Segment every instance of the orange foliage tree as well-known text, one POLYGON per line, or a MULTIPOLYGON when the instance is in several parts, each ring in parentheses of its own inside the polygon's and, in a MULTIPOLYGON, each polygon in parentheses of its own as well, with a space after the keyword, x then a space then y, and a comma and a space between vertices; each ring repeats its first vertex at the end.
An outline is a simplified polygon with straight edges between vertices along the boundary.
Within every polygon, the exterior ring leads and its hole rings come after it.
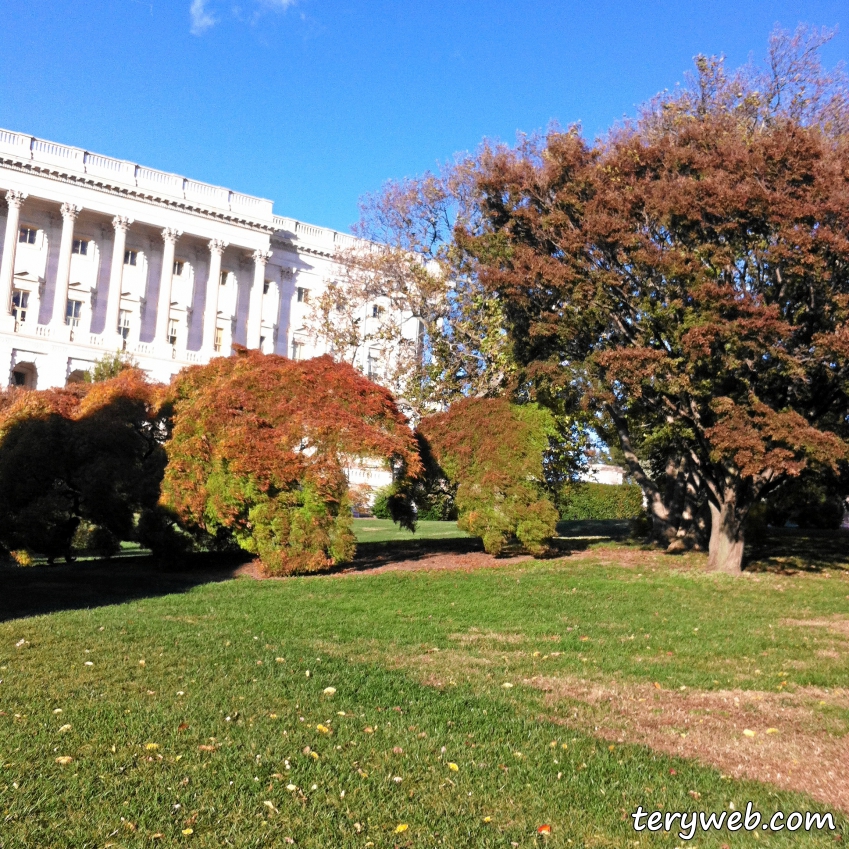
POLYGON ((0 397, 0 543, 9 550, 24 550, 45 555, 51 561, 59 555, 71 559, 75 534, 83 523, 108 538, 115 547, 118 541, 135 539, 137 518, 155 511, 166 460, 163 444, 168 430, 166 387, 148 383, 141 371, 129 369, 112 379, 91 385, 77 384, 66 389, 41 391, 9 390, 0 397))
POLYGON ((532 553, 541 553, 545 548, 545 542, 554 535, 559 514, 545 490, 545 458, 552 441, 559 437, 553 414, 535 404, 515 405, 504 397, 465 399, 457 402, 446 412, 424 417, 419 426, 419 432, 426 442, 426 447, 450 483, 456 487, 455 503, 459 516, 458 525, 473 535, 482 537, 486 551, 497 555, 514 536, 532 553))
MULTIPOLYGON (((392 467, 399 488, 421 470, 414 437, 389 392, 373 384, 350 365, 336 363, 328 356, 300 362, 237 347, 235 355, 184 371, 174 385, 175 399, 173 436, 168 445, 169 462, 163 486, 163 504, 174 511, 188 529, 213 537, 233 540, 243 549, 257 554, 270 574, 317 571, 352 558, 355 548, 345 466, 351 458, 381 458, 392 467)), ((396 519, 413 528, 414 515, 409 499, 396 498, 393 503, 396 519)))

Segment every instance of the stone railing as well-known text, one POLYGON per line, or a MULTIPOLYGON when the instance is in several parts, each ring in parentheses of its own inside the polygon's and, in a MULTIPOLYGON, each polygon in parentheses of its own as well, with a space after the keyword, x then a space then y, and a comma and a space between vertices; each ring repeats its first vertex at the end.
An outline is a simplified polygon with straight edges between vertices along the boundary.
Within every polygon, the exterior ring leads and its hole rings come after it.
POLYGON ((273 216, 272 201, 231 191, 227 189, 187 179, 183 177, 26 135, 0 129, 0 159, 31 163, 41 170, 74 177, 82 177, 85 181, 106 187, 128 190, 134 195, 216 212, 225 212, 237 218, 270 224, 273 216))
POLYGON ((274 215, 273 220, 276 229, 294 237, 299 244, 304 244, 330 254, 334 253, 338 250, 353 247, 360 241, 354 236, 327 228, 323 228, 301 222, 295 219, 274 215))

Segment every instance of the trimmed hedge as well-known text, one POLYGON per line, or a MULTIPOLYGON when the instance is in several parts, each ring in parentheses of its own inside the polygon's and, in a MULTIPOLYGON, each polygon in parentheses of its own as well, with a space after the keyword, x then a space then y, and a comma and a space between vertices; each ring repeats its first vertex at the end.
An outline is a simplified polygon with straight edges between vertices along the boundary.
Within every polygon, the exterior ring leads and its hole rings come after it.
POLYGON ((583 520, 630 519, 638 517, 643 512, 643 501, 642 492, 639 486, 632 484, 613 485, 597 483, 578 483, 565 486, 560 494, 559 503, 561 520, 583 520))

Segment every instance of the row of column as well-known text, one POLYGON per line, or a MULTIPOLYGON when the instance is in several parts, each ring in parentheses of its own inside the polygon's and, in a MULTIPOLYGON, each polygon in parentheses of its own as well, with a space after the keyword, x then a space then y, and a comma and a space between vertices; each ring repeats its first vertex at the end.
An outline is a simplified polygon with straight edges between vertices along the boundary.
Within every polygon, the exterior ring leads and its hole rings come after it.
MULTIPOLYGON (((69 286, 75 222, 82 208, 78 206, 64 202, 60 208, 63 223, 59 249, 54 305, 50 326, 64 326, 69 286)), ((5 316, 11 315, 11 302, 21 209, 27 193, 11 190, 6 193, 8 213, 0 272, 0 308, 5 316)), ((121 335, 118 326, 127 232, 134 219, 117 215, 112 222, 115 233, 111 262, 104 334, 121 335)), ((166 344, 168 339, 173 271, 177 241, 182 234, 179 230, 167 228, 162 231, 164 248, 157 307, 154 343, 166 344)), ((225 241, 214 239, 209 242, 210 258, 203 323, 202 350, 210 355, 214 352, 215 332, 217 324, 222 255, 228 245, 225 241)), ((271 256, 271 251, 255 250, 252 255, 254 263, 254 275, 250 291, 246 340, 248 348, 259 348, 261 335, 261 309, 266 265, 271 256)))

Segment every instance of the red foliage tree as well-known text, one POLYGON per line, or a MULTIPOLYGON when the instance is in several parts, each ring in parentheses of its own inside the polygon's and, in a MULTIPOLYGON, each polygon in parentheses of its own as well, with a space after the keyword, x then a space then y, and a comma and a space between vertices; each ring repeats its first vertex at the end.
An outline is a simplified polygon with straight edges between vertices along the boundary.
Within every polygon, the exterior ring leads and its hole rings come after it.
MULTIPOLYGON (((345 466, 349 458, 364 457, 385 459, 401 482, 419 473, 420 464, 413 435, 389 392, 375 385, 349 365, 336 363, 327 356, 300 362, 238 348, 234 357, 214 359, 209 365, 185 370, 175 382, 174 434, 168 445, 169 462, 163 487, 163 504, 174 510, 184 523, 209 535, 230 537, 245 550, 258 554, 268 571, 275 574, 318 570, 352 558, 355 548, 345 466)), ((396 518, 412 528, 413 515, 400 498, 395 500, 396 518)))
POLYGON ((477 262, 482 281, 504 301, 519 361, 550 394, 582 390, 586 406, 605 417, 649 503, 657 538, 668 542, 691 531, 701 508, 709 512, 710 566, 733 574, 741 570, 745 519, 753 504, 805 468, 835 467, 849 452, 849 114, 846 93, 821 75, 804 40, 778 37, 772 43, 773 79, 725 74, 721 62, 701 59, 693 87, 650 104, 640 121, 617 130, 591 148, 576 130, 551 132, 516 149, 486 149, 481 156, 478 182, 480 223, 457 231, 456 239, 477 262))

